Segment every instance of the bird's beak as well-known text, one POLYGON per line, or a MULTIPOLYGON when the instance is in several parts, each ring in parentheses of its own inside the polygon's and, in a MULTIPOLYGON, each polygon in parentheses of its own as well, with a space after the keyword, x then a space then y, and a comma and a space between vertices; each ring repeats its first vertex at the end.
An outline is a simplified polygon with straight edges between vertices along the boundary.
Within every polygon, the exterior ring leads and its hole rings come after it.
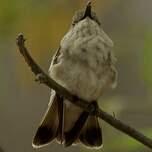
POLYGON ((86 9, 84 13, 84 15, 83 19, 86 19, 84 18, 88 17, 92 18, 92 9, 91 2, 90 0, 87 4, 86 9))

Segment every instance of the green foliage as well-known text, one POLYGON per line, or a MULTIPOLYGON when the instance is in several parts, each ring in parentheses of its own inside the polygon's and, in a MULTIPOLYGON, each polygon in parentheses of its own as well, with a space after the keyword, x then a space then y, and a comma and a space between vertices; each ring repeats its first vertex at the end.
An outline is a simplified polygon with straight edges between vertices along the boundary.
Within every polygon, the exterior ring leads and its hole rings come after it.
MULTIPOLYGON (((123 150, 134 151, 140 149, 144 148, 142 147, 144 146, 135 140, 131 138, 126 136, 127 135, 123 135, 119 137, 117 137, 117 140, 111 140, 110 150, 114 150, 115 151, 120 150, 118 151, 123 150), (120 144, 117 143, 119 142, 120 144)), ((147 129, 142 129, 141 133, 142 132, 149 137, 152 137, 152 128, 145 128, 147 129)))

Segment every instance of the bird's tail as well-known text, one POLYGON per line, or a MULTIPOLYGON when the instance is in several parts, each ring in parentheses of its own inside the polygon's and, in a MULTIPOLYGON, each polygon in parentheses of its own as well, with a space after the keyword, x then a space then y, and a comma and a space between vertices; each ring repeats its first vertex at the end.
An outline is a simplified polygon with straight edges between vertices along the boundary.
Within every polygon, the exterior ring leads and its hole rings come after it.
POLYGON ((98 118, 95 116, 89 116, 84 126, 81 131, 79 138, 79 141, 89 148, 97 148, 97 149, 102 147, 102 132, 100 124, 99 126, 98 118))
POLYGON ((48 108, 37 130, 32 142, 32 146, 35 148, 39 148, 44 146, 48 144, 52 141, 58 136, 59 136, 59 132, 61 132, 62 124, 62 118, 61 118, 63 114, 62 115, 63 109, 63 102, 61 97, 59 96, 54 92, 53 93, 51 96, 50 102, 48 106, 48 108))
POLYGON ((44 146, 50 143, 51 142, 57 137, 57 141, 67 147, 75 143, 82 143, 86 146, 92 148, 97 148, 101 147, 102 143, 102 133, 101 128, 99 124, 98 119, 96 116, 89 116, 89 113, 84 111, 78 116, 78 118, 71 129, 66 132, 64 132, 64 128, 65 124, 64 119, 64 115, 65 111, 64 106, 63 99, 54 92, 54 93, 51 97, 50 103, 42 121, 39 126, 34 137, 32 144, 34 148, 39 148, 44 146))
MULTIPOLYGON (((89 148, 93 148, 97 149, 102 147, 102 130, 100 125, 96 116, 89 116, 89 113, 84 111, 83 111, 75 123, 73 127, 70 131, 66 132, 64 137, 64 142, 65 146, 69 146, 73 144, 73 143, 78 144, 76 143, 81 143, 88 147, 89 148)), ((92 103, 97 105, 98 107, 97 102, 92 103)))

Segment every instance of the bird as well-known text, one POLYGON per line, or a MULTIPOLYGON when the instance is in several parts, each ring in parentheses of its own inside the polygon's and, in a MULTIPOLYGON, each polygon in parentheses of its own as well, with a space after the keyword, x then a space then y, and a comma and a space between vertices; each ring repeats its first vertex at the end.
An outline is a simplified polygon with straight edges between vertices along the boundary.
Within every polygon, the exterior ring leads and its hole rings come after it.
MULTIPOLYGON (((113 52, 113 41, 109 37, 103 30, 100 22, 96 14, 92 9, 92 3, 90 0, 86 5, 84 9, 77 11, 74 16, 69 30, 62 39, 60 43, 59 47, 53 57, 49 70, 49 76, 58 83, 68 90, 72 94, 86 101, 90 104, 98 105, 97 100, 101 97, 103 93, 106 88, 115 88, 117 85, 117 75, 116 62, 117 60, 113 52)), ((102 130, 101 125, 97 117, 93 115, 89 115, 89 113, 78 107, 70 102, 56 91, 51 90, 50 101, 48 105, 48 108, 39 126, 33 139, 32 144, 34 148, 39 148, 45 146, 49 144, 55 140, 60 144, 66 147, 73 145, 82 144, 88 148, 95 149, 101 148, 103 146, 102 135, 102 130)))

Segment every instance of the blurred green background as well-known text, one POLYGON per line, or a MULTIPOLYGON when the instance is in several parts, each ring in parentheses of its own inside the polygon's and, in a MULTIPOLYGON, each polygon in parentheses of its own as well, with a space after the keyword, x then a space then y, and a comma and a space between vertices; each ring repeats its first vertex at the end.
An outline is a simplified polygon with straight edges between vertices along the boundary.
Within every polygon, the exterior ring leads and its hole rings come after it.
MULTIPOLYGON (((85 6, 86 0, 77 0, 73 1, 67 0, 42 0, 0 0, 0 86, 0 141, 1 151, 10 152, 32 152, 36 151, 41 152, 76 152, 78 151, 83 152, 92 151, 80 146, 75 146, 66 149, 55 143, 41 149, 37 150, 32 149, 31 140, 43 114, 46 110, 49 99, 49 89, 34 82, 34 77, 17 50, 15 39, 19 32, 23 32, 27 39, 26 44, 35 60, 47 71, 50 64, 52 55, 58 47, 61 39, 68 29, 71 23, 71 19, 75 11, 85 6)), ((100 100, 100 106, 111 114, 115 113, 116 117, 146 134, 147 136, 152 137, 152 0, 98 0, 94 0, 93 7, 100 19, 104 30, 112 39, 115 44, 114 51, 118 59, 117 66, 119 73, 119 79, 117 89, 105 93, 100 100)), ((97 151, 104 152, 150 152, 150 150, 136 141, 114 129, 101 120, 103 127, 103 140, 104 147, 97 151)))

